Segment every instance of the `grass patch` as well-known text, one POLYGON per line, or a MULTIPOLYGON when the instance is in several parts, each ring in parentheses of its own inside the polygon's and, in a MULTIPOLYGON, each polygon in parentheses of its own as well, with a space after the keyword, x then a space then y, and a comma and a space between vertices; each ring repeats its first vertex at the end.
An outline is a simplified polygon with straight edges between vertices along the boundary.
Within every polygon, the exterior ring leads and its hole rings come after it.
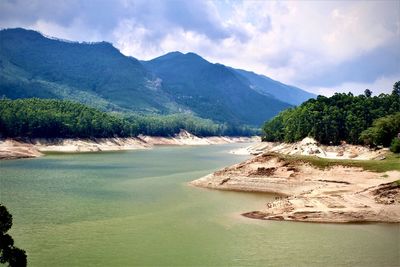
POLYGON ((382 160, 356 160, 334 159, 329 159, 321 158, 314 156, 296 156, 277 154, 273 154, 276 156, 290 164, 302 163, 306 162, 320 169, 324 169, 339 165, 341 166, 356 167, 360 167, 366 170, 377 172, 383 172, 395 170, 400 171, 400 154, 396 154, 389 152, 385 155, 386 159, 382 160))

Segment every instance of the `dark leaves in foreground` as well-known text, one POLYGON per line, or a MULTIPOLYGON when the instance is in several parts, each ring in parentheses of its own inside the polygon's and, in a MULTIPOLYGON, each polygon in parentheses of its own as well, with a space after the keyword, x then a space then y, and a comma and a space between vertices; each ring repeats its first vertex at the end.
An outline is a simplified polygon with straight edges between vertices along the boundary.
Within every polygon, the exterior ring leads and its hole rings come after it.
POLYGON ((14 242, 11 236, 6 232, 11 228, 12 224, 12 215, 8 211, 5 206, 0 204, 0 263, 4 264, 8 263, 9 267, 22 267, 27 266, 27 257, 25 251, 14 246, 14 242))

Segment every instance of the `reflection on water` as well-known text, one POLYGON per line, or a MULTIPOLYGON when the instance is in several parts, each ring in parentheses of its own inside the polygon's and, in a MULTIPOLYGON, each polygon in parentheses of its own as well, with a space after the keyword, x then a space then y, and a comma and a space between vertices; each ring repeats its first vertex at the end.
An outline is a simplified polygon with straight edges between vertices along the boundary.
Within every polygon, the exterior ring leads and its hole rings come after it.
POLYGON ((135 266, 150 265, 213 266, 217 265, 236 266, 399 266, 400 227, 395 224, 369 224, 359 225, 319 224, 261 221, 240 217, 241 212, 261 209, 272 195, 217 191, 191 187, 187 182, 225 166, 242 161, 247 157, 228 154, 228 151, 243 144, 228 145, 196 147, 161 147, 151 150, 111 153, 65 154, 54 154, 37 159, 0 162, 0 178, 1 202, 6 204, 14 216, 14 226, 12 232, 17 246, 27 250, 30 266, 135 266))

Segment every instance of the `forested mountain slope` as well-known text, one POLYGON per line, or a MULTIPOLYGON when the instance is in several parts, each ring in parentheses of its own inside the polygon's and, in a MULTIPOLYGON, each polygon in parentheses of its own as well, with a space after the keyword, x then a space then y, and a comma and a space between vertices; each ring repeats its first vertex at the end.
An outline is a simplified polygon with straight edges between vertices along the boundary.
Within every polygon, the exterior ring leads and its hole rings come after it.
POLYGON ((231 69, 235 71, 235 72, 247 79, 251 88, 256 91, 260 93, 268 96, 272 96, 281 101, 289 103, 293 105, 298 105, 311 98, 315 98, 317 96, 313 94, 296 87, 288 85, 281 83, 263 75, 257 74, 256 73, 240 69, 231 69))
POLYGON ((175 101, 181 105, 188 106, 198 115, 222 122, 227 119, 236 123, 248 123, 254 125, 259 125, 266 117, 269 118, 276 115, 279 111, 291 106, 272 97, 261 94, 251 89, 247 83, 242 81, 230 68, 220 64, 212 64, 196 54, 192 53, 183 54, 179 52, 173 52, 150 61, 142 62, 146 67, 156 75, 162 79, 164 90, 174 97, 175 101))
POLYGON ((232 69, 220 64, 213 64, 192 53, 183 54, 178 52, 168 54, 146 62, 122 54, 108 42, 88 43, 78 43, 46 37, 35 31, 18 28, 0 30, 0 96, 12 99, 36 97, 40 98, 65 99, 80 102, 105 111, 114 111, 126 113, 161 115, 183 113, 234 125, 248 125, 259 126, 264 120, 272 117, 291 105, 280 100, 287 98, 290 103, 296 103, 289 95, 298 93, 297 89, 282 85, 288 91, 280 90, 284 95, 278 97, 275 93, 268 93, 266 87, 241 71, 232 69))
POLYGON ((75 100, 108 110, 127 110, 145 112, 172 112, 177 110, 173 102, 162 90, 156 77, 147 71, 138 60, 123 55, 109 43, 104 42, 96 43, 86 43, 68 42, 47 38, 37 32, 20 29, 0 30, 1 50, 0 48, 1 71, 0 94, 12 98, 38 97, 43 98, 63 98, 75 100))

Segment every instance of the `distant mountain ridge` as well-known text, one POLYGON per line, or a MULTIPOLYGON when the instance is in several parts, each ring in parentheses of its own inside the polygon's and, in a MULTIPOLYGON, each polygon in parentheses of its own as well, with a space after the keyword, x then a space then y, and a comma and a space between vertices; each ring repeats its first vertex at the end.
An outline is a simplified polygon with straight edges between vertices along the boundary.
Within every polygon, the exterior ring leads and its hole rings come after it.
POLYGON ((241 70, 233 69, 220 64, 213 64, 194 53, 183 54, 179 52, 173 52, 149 61, 140 61, 132 57, 127 57, 109 43, 105 42, 91 43, 82 43, 66 41, 54 38, 48 38, 35 31, 18 28, 0 30, 0 95, 13 99, 31 97, 65 99, 81 102, 107 111, 134 112, 145 114, 160 114, 189 113, 223 123, 259 125, 284 109, 314 96, 297 88, 279 83, 264 76, 241 70))
POLYGON ((274 116, 278 110, 285 109, 291 105, 251 90, 247 84, 243 83, 231 69, 221 64, 212 64, 196 54, 192 53, 187 53, 173 52, 149 61, 143 61, 144 66, 150 71, 162 79, 164 90, 175 97, 176 102, 181 105, 190 106, 194 112, 202 117, 212 118, 217 121, 222 121, 225 119, 238 123, 247 122, 254 125, 261 123, 265 118, 274 116))
POLYGON ((306 101, 311 98, 315 98, 316 95, 303 90, 297 87, 284 84, 280 82, 274 80, 266 76, 252 72, 240 69, 235 69, 231 68, 236 72, 246 78, 250 83, 250 88, 260 93, 268 96, 272 96, 281 101, 286 102, 293 105, 298 105, 306 101))

